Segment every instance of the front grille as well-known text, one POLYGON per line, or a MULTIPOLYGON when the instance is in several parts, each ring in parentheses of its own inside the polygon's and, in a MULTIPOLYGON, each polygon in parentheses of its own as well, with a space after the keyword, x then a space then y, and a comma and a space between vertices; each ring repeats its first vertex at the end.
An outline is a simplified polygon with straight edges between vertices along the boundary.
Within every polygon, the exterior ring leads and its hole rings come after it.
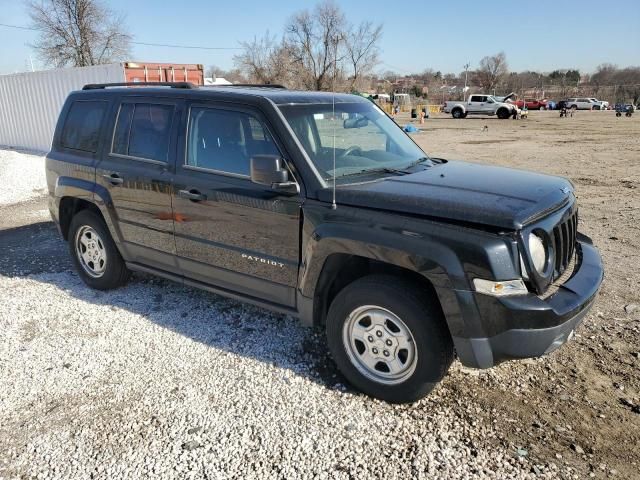
POLYGON ((570 265, 573 259, 575 252, 578 218, 577 209, 568 219, 554 227, 553 232, 553 238, 555 257, 554 279, 560 277, 570 265))

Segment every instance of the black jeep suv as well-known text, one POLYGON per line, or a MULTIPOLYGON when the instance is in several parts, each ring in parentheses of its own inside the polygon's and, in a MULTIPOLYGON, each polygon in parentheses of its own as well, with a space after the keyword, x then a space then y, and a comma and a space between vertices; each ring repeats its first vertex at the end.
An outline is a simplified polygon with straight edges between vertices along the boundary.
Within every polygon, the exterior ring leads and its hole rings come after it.
POLYGON ((51 214, 67 244, 80 277, 92 288, 109 289, 123 285, 131 270, 146 272, 299 317, 305 324, 325 327, 332 356, 347 379, 363 392, 393 402, 412 402, 426 395, 445 375, 456 353, 463 365, 485 369, 507 359, 539 356, 552 351, 568 340, 593 303, 604 275, 600 257, 589 238, 577 232, 578 210, 571 183, 559 177, 429 157, 375 104, 359 96, 287 90, 273 86, 196 87, 177 83, 132 88, 126 85, 91 85, 70 94, 62 110, 46 165, 51 214))

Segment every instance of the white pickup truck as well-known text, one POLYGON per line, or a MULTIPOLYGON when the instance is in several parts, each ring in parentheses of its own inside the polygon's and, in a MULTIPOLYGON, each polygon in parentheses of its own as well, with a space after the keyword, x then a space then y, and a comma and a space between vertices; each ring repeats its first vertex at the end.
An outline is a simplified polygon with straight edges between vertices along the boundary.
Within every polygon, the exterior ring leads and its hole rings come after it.
POLYGON ((445 101, 444 112, 449 113, 455 118, 464 118, 468 115, 495 115, 501 119, 507 119, 519 110, 515 105, 506 101, 513 95, 497 98, 491 95, 479 94, 473 94, 465 101, 445 101))

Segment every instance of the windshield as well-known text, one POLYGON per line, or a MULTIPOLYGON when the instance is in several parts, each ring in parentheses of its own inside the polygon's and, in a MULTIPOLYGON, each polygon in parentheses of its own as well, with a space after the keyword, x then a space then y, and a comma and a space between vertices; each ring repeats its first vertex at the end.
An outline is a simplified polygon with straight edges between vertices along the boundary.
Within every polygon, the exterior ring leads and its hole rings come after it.
POLYGON ((387 172, 409 168, 420 163, 431 165, 426 155, 393 121, 371 102, 361 103, 335 103, 335 116, 332 104, 314 104, 282 105, 280 109, 311 160, 325 180, 376 171, 387 172), (333 165, 334 151, 334 132, 335 134, 335 170, 333 165))

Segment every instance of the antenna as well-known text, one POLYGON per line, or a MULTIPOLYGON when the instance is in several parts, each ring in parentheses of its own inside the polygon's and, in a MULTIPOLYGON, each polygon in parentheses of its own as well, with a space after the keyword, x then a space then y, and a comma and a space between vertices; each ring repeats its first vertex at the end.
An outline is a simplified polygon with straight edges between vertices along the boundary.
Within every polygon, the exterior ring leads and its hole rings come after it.
MULTIPOLYGON (((334 211, 337 207, 336 200, 336 144, 336 128, 335 124, 336 120, 335 115, 335 92, 332 92, 332 109, 333 141, 333 165, 332 188, 332 205, 331 207, 334 211)), ((334 75, 334 81, 335 79, 335 73, 334 75)))
POLYGON ((337 72, 337 47, 339 39, 337 35, 336 35, 334 43, 334 69, 332 83, 332 111, 333 155, 333 165, 332 188, 332 204, 331 208, 334 210, 337 209, 336 198, 336 129, 335 106, 335 83, 337 72))

